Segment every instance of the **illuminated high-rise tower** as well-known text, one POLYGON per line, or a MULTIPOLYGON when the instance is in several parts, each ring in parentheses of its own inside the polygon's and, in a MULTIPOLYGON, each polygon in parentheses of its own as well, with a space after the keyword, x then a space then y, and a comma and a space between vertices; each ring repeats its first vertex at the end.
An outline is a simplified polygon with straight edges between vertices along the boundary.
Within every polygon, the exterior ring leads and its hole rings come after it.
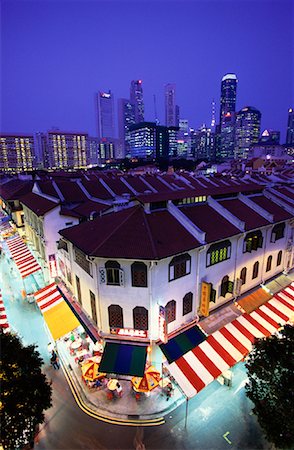
POLYGON ((250 147, 258 142, 260 133, 261 114, 260 111, 253 107, 249 106, 243 108, 237 113, 236 118, 235 145, 235 159, 243 158, 247 158, 249 151, 250 147))
POLYGON ((222 78, 221 87, 220 112, 220 125, 222 122, 224 116, 228 113, 235 113, 236 107, 236 100, 237 84, 238 80, 235 74, 227 74, 222 78))
POLYGON ((110 90, 107 92, 99 92, 96 97, 97 116, 98 124, 98 138, 115 138, 114 113, 114 100, 113 95, 110 90))
POLYGON ((134 111, 135 123, 139 123, 144 121, 144 108, 143 95, 142 80, 134 80, 131 82, 130 93, 130 101, 134 108, 134 111))
POLYGON ((288 113, 287 133, 286 138, 286 144, 289 145, 294 145, 294 112, 293 108, 289 108, 288 113))
POLYGON ((177 115, 176 94, 176 86, 174 83, 170 83, 165 86, 165 120, 166 126, 178 126, 177 119, 177 115))

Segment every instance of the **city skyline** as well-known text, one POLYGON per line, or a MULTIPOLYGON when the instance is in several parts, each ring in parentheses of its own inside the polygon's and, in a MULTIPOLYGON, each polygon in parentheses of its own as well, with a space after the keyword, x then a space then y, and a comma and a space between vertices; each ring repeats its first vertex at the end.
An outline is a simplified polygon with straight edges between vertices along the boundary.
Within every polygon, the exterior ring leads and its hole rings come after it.
MULTIPOLYGON (((145 120, 155 121, 154 98, 155 93, 160 124, 164 124, 164 85, 175 82, 177 91, 177 103, 180 109, 180 118, 188 119, 191 127, 196 128, 211 122, 211 105, 213 98, 216 105, 216 118, 219 114, 221 78, 227 73, 235 73, 239 79, 236 112, 247 106, 253 106, 262 112, 261 132, 265 128, 281 131, 281 143, 285 142, 288 113, 293 98, 291 49, 293 32, 291 27, 292 3, 286 0, 281 2, 239 2, 237 7, 232 7, 231 2, 150 2, 147 10, 144 2, 140 2, 140 8, 133 8, 133 2, 58 2, 42 2, 42 12, 38 2, 3 2, 2 26, 3 66, 1 106, 2 110, 1 129, 3 133, 20 132, 26 133, 49 130, 55 127, 66 130, 85 130, 91 135, 96 135, 96 123, 93 98, 98 92, 112 90, 116 110, 117 98, 129 98, 130 80, 142 79, 144 95, 145 120), (148 20, 149 28, 147 35, 139 28, 138 19, 143 12, 144 22, 148 20), (228 51, 222 53, 222 47, 216 45, 219 36, 226 36, 228 51), (103 21, 100 17, 111 17, 112 33, 108 38, 104 38, 108 21, 103 21), (232 19, 230 33, 225 33, 227 17, 232 19), (125 19, 132 25, 130 30, 125 28, 125 19), (178 26, 176 34, 171 33, 176 22, 178 26), (29 33, 25 33, 22 22, 26 24, 29 33), (73 25, 77 19, 79 24, 78 31, 73 25), (94 28, 95 19, 99 26, 94 28), (235 19, 242 16, 242 22, 235 19), (279 63, 272 64, 273 59, 279 63)), ((115 126, 117 131, 117 110, 115 116, 115 126)))

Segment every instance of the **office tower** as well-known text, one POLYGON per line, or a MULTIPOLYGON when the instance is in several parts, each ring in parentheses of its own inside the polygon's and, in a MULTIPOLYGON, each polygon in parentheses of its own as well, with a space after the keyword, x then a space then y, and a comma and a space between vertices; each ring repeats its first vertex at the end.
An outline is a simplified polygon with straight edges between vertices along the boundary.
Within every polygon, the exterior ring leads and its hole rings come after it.
POLYGON ((98 125, 98 137, 103 138, 115 138, 114 111, 114 100, 113 95, 110 90, 107 92, 99 92, 96 96, 97 119, 98 125))
POLYGON ((190 132, 188 120, 184 119, 180 119, 179 122, 178 141, 177 152, 177 156, 180 157, 185 157, 190 156, 191 150, 191 145, 190 132))
POLYGON ((223 118, 227 113, 231 114, 235 112, 236 108, 236 98, 237 84, 238 80, 235 74, 227 74, 222 78, 221 85, 221 89, 220 112, 220 124, 222 124, 223 118))
POLYGON ((220 114, 220 142, 219 157, 222 159, 229 159, 234 157, 235 126, 235 118, 237 82, 238 82, 237 78, 235 74, 227 74, 222 78, 221 85, 220 114))
POLYGON ((36 132, 35 135, 35 145, 36 163, 36 167, 40 168, 40 169, 49 167, 48 151, 46 134, 42 132, 36 132))
POLYGON ((0 134, 0 171, 14 173, 26 171, 29 171, 35 168, 35 160, 36 162, 35 152, 34 137, 33 135, 13 134, 0 134))
POLYGON ((168 138, 169 144, 168 142, 169 147, 169 151, 168 153, 169 157, 177 157, 178 137, 179 127, 168 127, 168 138))
POLYGON ((135 122, 136 123, 144 122, 144 106, 143 97, 142 80, 134 80, 131 82, 130 93, 130 101, 134 108, 134 112, 135 122))
POLYGON ((210 128, 204 124, 197 130, 190 130, 191 142, 191 154, 195 159, 200 160, 204 159, 208 161, 213 159, 214 147, 214 134, 210 128))
POLYGON ((129 153, 129 133, 128 135, 129 126, 134 124, 135 122, 134 108, 129 99, 121 98, 118 101, 118 128, 120 144, 122 147, 121 156, 122 158, 129 153))
POLYGON ((130 126, 129 129, 130 141, 129 139, 130 149, 130 153, 131 157, 146 158, 155 157, 156 151, 156 122, 142 122, 130 126))
POLYGON ((176 105, 176 126, 179 127, 180 113, 180 109, 178 105, 176 105))
POLYGON ((174 83, 170 83, 165 86, 165 122, 166 126, 170 127, 171 126, 178 126, 177 117, 176 93, 176 86, 174 83))
POLYGON ((49 168, 69 169, 85 168, 87 165, 89 160, 88 149, 88 133, 64 132, 57 130, 52 130, 47 133, 48 156, 49 164, 49 168))
POLYGON ((286 145, 293 146, 294 144, 294 112, 293 108, 289 108, 288 113, 287 133, 286 138, 286 145))
POLYGON ((215 102, 213 98, 212 103, 212 110, 211 125, 211 130, 214 130, 216 124, 215 113, 215 102))
POLYGON ((236 118, 235 143, 235 159, 243 158, 247 158, 249 151, 250 147, 255 144, 259 141, 261 114, 256 108, 247 106, 242 109, 237 113, 236 118))

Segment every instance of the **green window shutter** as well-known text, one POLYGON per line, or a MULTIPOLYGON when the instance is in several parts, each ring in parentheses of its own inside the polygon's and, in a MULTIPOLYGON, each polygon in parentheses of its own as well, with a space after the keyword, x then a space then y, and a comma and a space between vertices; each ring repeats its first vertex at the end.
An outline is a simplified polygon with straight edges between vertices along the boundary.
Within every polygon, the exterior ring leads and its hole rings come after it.
POLYGON ((263 236, 261 236, 263 235, 259 236, 258 241, 258 248, 262 248, 263 246, 263 236))
POLYGON ((228 281, 228 283, 227 292, 232 294, 234 289, 234 282, 232 281, 228 281))

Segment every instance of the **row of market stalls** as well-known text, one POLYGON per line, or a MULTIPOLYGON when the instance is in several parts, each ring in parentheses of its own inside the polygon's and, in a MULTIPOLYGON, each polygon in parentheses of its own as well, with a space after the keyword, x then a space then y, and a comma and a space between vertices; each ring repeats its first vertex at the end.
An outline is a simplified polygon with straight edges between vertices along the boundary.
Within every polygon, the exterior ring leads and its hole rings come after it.
POLYGON ((250 314, 246 313, 241 315, 230 323, 210 335, 197 345, 187 351, 191 331, 179 337, 174 342, 170 341, 165 345, 160 346, 166 356, 168 363, 165 367, 174 378, 188 399, 193 397, 206 386, 219 377, 238 362, 244 359, 252 349, 255 338, 264 338, 274 333, 288 322, 294 322, 294 282, 250 314))

